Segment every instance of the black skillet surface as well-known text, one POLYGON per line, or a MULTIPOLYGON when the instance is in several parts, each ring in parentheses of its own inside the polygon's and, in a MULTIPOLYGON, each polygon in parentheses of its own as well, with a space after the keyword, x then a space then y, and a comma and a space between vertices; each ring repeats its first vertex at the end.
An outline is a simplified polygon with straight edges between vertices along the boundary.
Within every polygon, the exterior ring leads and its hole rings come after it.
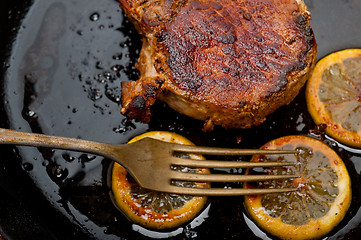
MULTIPOLYGON (((321 137, 306 110, 303 90, 289 106, 283 107, 273 114, 261 126, 247 130, 228 131, 218 128, 212 133, 201 132, 202 123, 178 114, 160 102, 154 106, 152 122, 148 125, 130 122, 119 114, 120 81, 136 80, 138 74, 134 67, 140 45, 139 37, 129 22, 125 19, 114 0, 40 0, 34 1, 14 0, 1 2, 0 42, 1 72, 1 126, 18 130, 80 138, 112 143, 124 143, 134 136, 149 130, 166 130, 176 132, 187 137, 199 145, 205 145, 226 147, 257 148, 269 140, 285 135, 302 134, 322 139, 337 151, 344 160, 352 177, 353 189, 353 201, 347 216, 329 235, 329 239, 358 239, 361 233, 361 190, 360 186, 361 162, 361 150, 348 148, 327 137, 321 137)), ((210 198, 210 204, 198 218, 184 227, 165 232, 149 231, 131 223, 111 205, 105 178, 110 161, 95 156, 65 151, 23 147, 0 146, 1 153, 0 170, 0 233, 6 239, 134 239, 158 238, 187 239, 247 239, 268 238, 248 218, 243 210, 243 197, 221 198, 210 198)), ((361 47, 361 2, 357 0, 306 0, 312 15, 312 24, 318 43, 318 56, 322 57, 331 52, 346 48, 361 47)), ((231 168, 229 172, 237 171, 231 168)))

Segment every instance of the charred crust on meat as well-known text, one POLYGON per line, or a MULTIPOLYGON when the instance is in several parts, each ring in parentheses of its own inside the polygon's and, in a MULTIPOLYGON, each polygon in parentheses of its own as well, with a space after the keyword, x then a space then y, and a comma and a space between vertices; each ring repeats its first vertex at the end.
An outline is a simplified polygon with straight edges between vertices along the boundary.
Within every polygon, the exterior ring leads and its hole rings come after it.
POLYGON ((157 32, 155 35, 156 38, 158 42, 160 42, 164 41, 165 35, 166 37, 165 33, 161 32, 157 32))
POLYGON ((245 128, 261 124, 267 116, 281 106, 290 103, 304 84, 316 62, 317 46, 312 29, 309 24, 310 14, 302 0, 221 0, 120 0, 122 7, 143 37, 143 46, 137 66, 141 74, 140 79, 132 86, 122 85, 122 112, 128 111, 128 116, 139 115, 144 109, 137 107, 136 95, 144 100, 145 118, 149 118, 151 105, 158 99, 167 102, 169 106, 189 116, 206 121, 204 129, 213 129, 213 125, 220 125, 226 128, 245 128), (132 109, 139 112, 131 114, 132 109))
MULTIPOLYGON (((217 13, 224 8, 215 7, 213 0, 209 2, 190 1, 189 6, 182 10, 188 14, 195 14, 196 11, 201 11, 200 16, 205 15, 209 16, 208 20, 201 18, 202 19, 183 17, 179 17, 166 27, 167 35, 163 33, 161 44, 168 52, 168 62, 174 83, 184 90, 189 90, 194 91, 200 88, 200 79, 204 80, 198 71, 200 62, 195 62, 195 56, 204 55, 205 65, 212 69, 212 64, 231 79, 238 80, 241 72, 252 72, 245 77, 250 81, 255 82, 262 82, 264 78, 263 73, 254 74, 257 70, 266 71, 274 71, 276 77, 272 80, 277 84, 276 89, 279 89, 277 81, 280 77, 285 75, 285 71, 289 71, 289 66, 284 64, 280 65, 275 64, 263 58, 261 54, 268 53, 276 59, 285 59, 293 57, 294 61, 298 61, 291 54, 280 49, 284 39, 273 32, 260 32, 265 28, 259 24, 265 22, 261 20, 261 12, 265 10, 266 6, 254 4, 252 8, 249 9, 250 13, 243 10, 243 14, 238 17, 234 17, 240 22, 244 21, 251 22, 250 27, 254 30, 251 35, 248 31, 244 31, 243 39, 237 39, 235 32, 235 25, 222 15, 226 13, 217 13), (238 62, 242 63, 242 58, 237 52, 242 53, 244 58, 251 60, 241 67, 232 69, 225 64, 228 60, 227 56, 233 57, 238 62), (222 49, 224 55, 217 53, 204 53, 208 49, 216 45, 222 49), (262 45, 266 38, 280 42, 268 48, 267 44, 262 45), (213 63, 208 60, 213 58, 217 56, 219 63, 213 63), (251 17, 251 13, 255 14, 257 21, 251 17), (248 39, 247 43, 243 41, 248 39), (281 74, 278 78, 277 74, 281 74), (258 15, 254 13, 259 12, 258 15)), ((296 28, 303 28, 308 21, 308 18, 301 14, 295 20, 296 28)), ((296 36, 287 41, 290 44, 296 42, 296 36)), ((235 9, 241 6, 236 4, 235 9)), ((269 91, 274 93, 274 88, 269 91)), ((287 63, 292 66, 293 62, 287 63)), ((266 98, 269 93, 265 93, 266 98)), ((227 11, 233 11, 228 8, 227 11)))
POLYGON ((244 108, 244 105, 245 107, 247 103, 244 101, 239 101, 238 104, 239 108, 242 109, 244 108))
POLYGON ((164 79, 157 79, 156 82, 159 86, 160 88, 162 85, 165 81, 164 79))
POLYGON ((155 96, 156 98, 157 92, 159 89, 158 87, 151 84, 147 84, 145 88, 144 96, 147 98, 152 97, 154 98, 155 96))
POLYGON ((308 17, 304 16, 306 15, 300 14, 296 17, 296 23, 298 23, 300 25, 306 26, 308 22, 308 17))
POLYGON ((249 13, 245 12, 243 12, 243 15, 242 15, 245 20, 250 21, 251 19, 251 15, 249 13))
POLYGON ((146 106, 146 102, 144 98, 140 96, 136 96, 130 103, 128 107, 127 113, 127 117, 134 120, 144 122, 146 123, 150 121, 150 111, 146 106))
POLYGON ((130 104, 130 109, 132 110, 136 109, 140 111, 144 110, 146 108, 146 104, 145 104, 146 102, 144 98, 140 96, 136 96, 130 104))
POLYGON ((190 2, 189 5, 196 10, 205 10, 209 8, 209 6, 200 1, 188 1, 190 2))

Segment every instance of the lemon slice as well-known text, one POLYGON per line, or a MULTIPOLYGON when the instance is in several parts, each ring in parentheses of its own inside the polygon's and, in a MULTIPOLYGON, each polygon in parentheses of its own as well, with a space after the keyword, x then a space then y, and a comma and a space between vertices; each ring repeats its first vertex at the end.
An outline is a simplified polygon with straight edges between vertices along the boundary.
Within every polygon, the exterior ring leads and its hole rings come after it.
MULTIPOLYGON (((207 201, 206 197, 172 194, 150 191, 140 187, 120 164, 114 163, 112 174, 112 190, 116 204, 121 211, 132 221, 147 228, 158 229, 167 229, 177 227, 193 219, 204 207, 207 201)), ((187 139, 175 133, 156 131, 143 134, 132 139, 129 143, 134 142, 146 137, 149 137, 168 142, 191 145, 193 144, 187 139)), ((209 169, 193 169, 178 167, 177 171, 195 171, 199 173, 209 173, 209 169)), ((178 182, 177 185, 187 184, 191 186, 200 187, 209 187, 209 183, 182 183, 178 182)), ((204 159, 201 155, 189 154, 180 157, 198 159, 204 159)))
POLYGON ((361 49, 349 49, 337 52, 331 54, 319 61, 314 69, 311 77, 308 81, 306 89, 306 99, 308 109, 313 119, 316 124, 327 124, 326 133, 340 142, 355 147, 361 147, 361 49))
MULTIPOLYGON (((284 155, 254 156, 251 161, 262 162, 272 161, 291 162, 297 163, 297 165, 293 166, 264 169, 257 170, 269 174, 283 174, 287 173, 299 175, 299 178, 284 181, 280 180, 244 184, 246 188, 274 188, 297 187, 300 191, 278 194, 272 194, 252 196, 245 196, 245 203, 246 209, 251 217, 262 229, 279 238, 284 239, 313 239, 323 237, 332 230, 344 217, 351 203, 351 184, 349 175, 343 162, 337 154, 325 144, 317 140, 303 136, 287 136, 272 141, 263 146, 262 149, 298 149, 300 154, 292 155, 284 155)), ((251 170, 247 169, 246 174, 252 174, 251 170)))

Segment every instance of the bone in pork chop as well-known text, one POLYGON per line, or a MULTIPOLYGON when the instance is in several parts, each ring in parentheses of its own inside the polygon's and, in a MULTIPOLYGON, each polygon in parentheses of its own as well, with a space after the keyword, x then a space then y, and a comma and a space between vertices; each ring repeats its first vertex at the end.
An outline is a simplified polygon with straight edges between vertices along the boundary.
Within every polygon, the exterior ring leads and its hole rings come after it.
POLYGON ((309 24, 310 14, 302 0, 154 0, 120 0, 121 7, 143 37, 143 44, 137 65, 141 77, 136 81, 122 82, 122 114, 126 114, 129 118, 148 123, 151 113, 150 108, 157 99, 164 101, 171 107, 179 112, 194 118, 205 121, 204 130, 212 130, 215 124, 228 128, 246 128, 263 123, 267 116, 278 108, 291 102, 307 80, 316 61, 316 44, 313 32, 309 24))

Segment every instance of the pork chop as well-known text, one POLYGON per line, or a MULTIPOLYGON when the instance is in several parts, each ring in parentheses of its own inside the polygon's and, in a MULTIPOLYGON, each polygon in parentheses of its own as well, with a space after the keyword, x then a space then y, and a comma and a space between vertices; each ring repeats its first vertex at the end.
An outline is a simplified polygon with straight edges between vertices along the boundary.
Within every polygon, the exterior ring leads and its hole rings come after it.
POLYGON ((287 105, 293 100, 308 78, 316 62, 317 45, 309 23, 310 15, 303 0, 134 0, 119 0, 122 8, 142 36, 142 49, 136 66, 140 72, 140 78, 136 81, 122 82, 122 114, 126 114, 129 118, 147 123, 151 118, 151 107, 157 99, 165 102, 171 107, 181 113, 205 122, 203 130, 212 130, 215 124, 228 128, 246 128, 263 123, 267 116, 283 105, 287 105))

